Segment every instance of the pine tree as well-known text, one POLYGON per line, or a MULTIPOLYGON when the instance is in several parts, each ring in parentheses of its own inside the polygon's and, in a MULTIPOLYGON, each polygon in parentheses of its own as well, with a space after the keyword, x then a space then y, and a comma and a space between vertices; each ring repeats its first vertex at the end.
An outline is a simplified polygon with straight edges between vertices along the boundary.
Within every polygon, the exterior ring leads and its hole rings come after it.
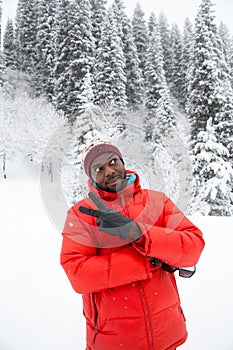
POLYGON ((146 101, 145 103, 148 113, 146 120, 146 140, 157 140, 159 143, 159 138, 169 133, 169 130, 171 126, 175 125, 174 113, 171 104, 169 90, 166 82, 165 73, 163 67, 164 62, 163 59, 162 48, 160 40, 160 34, 157 23, 153 31, 150 36, 150 40, 148 49, 146 55, 145 77, 146 81, 146 101))
POLYGON ((229 54, 229 59, 228 64, 229 68, 230 78, 232 89, 233 87, 233 36, 230 41, 229 54))
POLYGON ((87 72, 83 79, 83 81, 81 85, 81 91, 79 96, 80 106, 80 114, 82 115, 87 110, 88 110, 95 106, 93 106, 94 95, 92 85, 93 81, 92 76, 89 72, 87 72))
POLYGON ((194 162, 193 171, 196 191, 195 196, 196 203, 194 206, 195 210, 201 211, 205 215, 232 215, 233 211, 231 186, 233 179, 233 169, 230 163, 225 160, 229 155, 229 151, 221 143, 217 141, 216 132, 212 122, 212 118, 209 118, 207 122, 206 130, 198 132, 197 138, 193 152, 194 154, 193 158, 194 162))
POLYGON ((3 58, 5 66, 10 68, 15 69, 17 68, 17 64, 15 46, 15 39, 13 23, 12 19, 10 19, 8 18, 6 25, 6 26, 3 39, 3 58))
MULTIPOLYGON (((166 79, 163 67, 164 63, 162 46, 160 40, 160 32, 158 24, 155 22, 153 25, 153 29, 150 33, 150 41, 148 50, 146 56, 147 60, 145 70, 146 84, 146 98, 147 116, 144 121, 145 129, 145 138, 147 142, 147 146, 151 155, 149 165, 154 177, 158 179, 160 190, 168 192, 172 198, 177 198, 179 193, 181 182, 185 193, 187 193, 186 186, 188 180, 187 167, 187 163, 184 154, 184 143, 180 142, 175 115, 171 101, 171 98, 166 79), (172 172, 173 176, 169 177, 172 172)), ((186 200, 182 198, 183 204, 186 200)))
POLYGON ((52 100, 53 92, 53 71, 54 59, 53 30, 55 11, 55 0, 46 1, 48 0, 37 0, 38 22, 36 42, 37 42, 36 48, 37 58, 36 75, 37 79, 37 83, 36 87, 39 94, 45 94, 48 98, 48 100, 52 100))
POLYGON ((0 88, 3 86, 4 82, 4 73, 5 69, 3 57, 1 50, 0 51, 0 88))
POLYGON ((70 54, 67 72, 68 86, 69 93, 67 97, 67 103, 72 119, 76 116, 83 107, 79 97, 82 90, 82 85, 87 74, 92 73, 92 69, 94 61, 94 40, 92 34, 91 14, 89 1, 85 0, 76 0, 71 8, 71 13, 69 30, 70 44, 70 54))
POLYGON ((221 21, 219 26, 218 29, 218 34, 220 38, 222 45, 222 49, 225 56, 226 61, 228 62, 229 60, 230 52, 230 48, 231 40, 229 31, 227 26, 221 21))
POLYGON ((125 6, 122 0, 114 0, 112 4, 112 9, 114 16, 118 32, 119 37, 120 36, 122 43, 123 46, 121 47, 124 47, 125 36, 124 38, 125 31, 127 31, 129 19, 127 17, 125 13, 125 6))
POLYGON ((183 106, 184 108, 187 102, 188 92, 188 86, 190 78, 190 70, 192 54, 193 46, 193 29, 192 24, 188 18, 185 19, 183 30, 183 47, 181 59, 181 70, 183 86, 182 88, 183 90, 183 95, 181 101, 182 108, 183 106))
POLYGON ((2 29, 1 31, 2 27, 2 0, 0 0, 0 46, 1 48, 1 43, 2 33, 2 29))
POLYGON ((144 98, 144 81, 142 71, 139 66, 140 64, 139 60, 136 46, 133 40, 132 32, 130 26, 125 36, 126 39, 124 47, 124 55, 126 64, 125 69, 127 82, 126 80, 126 93, 128 105, 129 108, 138 109, 143 104, 144 98))
POLYGON ((54 95, 53 100, 55 105, 58 110, 61 110, 68 116, 67 96, 68 94, 67 68, 69 64, 70 50, 69 25, 70 21, 70 4, 69 0, 57 0, 57 4, 55 16, 54 21, 54 55, 55 53, 54 62, 53 80, 54 88, 54 95))
POLYGON ((35 68, 37 63, 36 50, 36 43, 37 23, 36 0, 19 0, 17 5, 17 9, 15 21, 16 25, 16 46, 17 54, 19 62, 19 67, 23 72, 31 74, 35 73, 35 68))
POLYGON ((101 36, 101 29, 104 19, 106 15, 106 5, 107 1, 105 0, 90 0, 91 10, 91 16, 92 28, 92 32, 95 44, 95 50, 97 50, 99 45, 99 43, 101 36))
POLYGON ((149 36, 153 33, 154 29, 155 28, 157 24, 156 17, 154 13, 155 12, 152 12, 149 17, 148 24, 148 30, 149 36))
POLYGON ((2 87, 4 79, 3 77, 4 73, 4 62, 1 48, 2 44, 2 40, 1 42, 2 36, 2 30, 1 32, 2 25, 1 27, 2 23, 2 0, 0 0, 0 87, 2 87))
POLYGON ((56 74, 59 72, 59 68, 64 68, 62 77, 58 77, 56 89, 57 95, 57 100, 59 107, 65 112, 71 123, 74 121, 82 108, 80 104, 79 96, 82 90, 82 85, 85 75, 91 71, 93 66, 94 52, 94 43, 92 33, 91 18, 90 5, 87 0, 77 1, 72 2, 69 8, 69 3, 63 3, 64 7, 60 6, 61 15, 61 20, 65 21, 66 36, 63 36, 62 28, 58 23, 58 38, 60 42, 58 44, 58 50, 63 50, 64 48, 63 57, 57 55, 58 61, 57 59, 56 74), (64 14, 65 7, 66 10, 64 14))
POLYGON ((168 21, 164 14, 160 13, 158 18, 158 22, 161 40, 162 50, 163 51, 164 63, 163 67, 165 72, 165 76, 167 80, 167 82, 171 82, 172 71, 171 68, 171 35, 169 26, 168 21))
POLYGON ((123 52, 125 59, 125 64, 126 86, 126 92, 128 107, 135 109, 139 108, 143 101, 143 89, 144 83, 141 69, 139 67, 140 62, 138 56, 137 49, 133 39, 132 29, 129 18, 126 15, 124 9, 124 3, 120 0, 115 0, 113 4, 113 11, 118 31, 118 34, 121 39, 123 52))
POLYGON ((175 24, 174 24, 171 29, 171 80, 172 82, 170 88, 172 93, 176 99, 180 102, 182 101, 184 93, 184 83, 182 67, 182 60, 183 44, 181 34, 179 29, 177 25, 175 24))
POLYGON ((122 43, 120 38, 112 9, 110 8, 103 25, 102 35, 97 52, 96 59, 96 68, 94 80, 95 84, 94 94, 95 96, 95 103, 105 109, 105 106, 113 116, 121 116, 125 114, 127 105, 126 90, 125 60, 122 48, 122 43))
POLYGON ((133 15, 132 22, 132 30, 135 46, 136 44, 138 55, 139 61, 139 65, 144 77, 145 61, 145 52, 147 51, 148 43, 149 43, 147 26, 146 23, 145 19, 145 15, 139 3, 136 3, 136 4, 133 15))
POLYGON ((210 0, 202 0, 196 19, 195 28, 192 64, 189 88, 189 93, 187 105, 187 112, 190 118, 191 128, 191 136, 194 141, 199 131, 204 130, 208 118, 212 117, 215 125, 220 123, 222 119, 232 124, 232 90, 230 84, 229 72, 221 46, 217 34, 217 30, 212 13, 210 0))

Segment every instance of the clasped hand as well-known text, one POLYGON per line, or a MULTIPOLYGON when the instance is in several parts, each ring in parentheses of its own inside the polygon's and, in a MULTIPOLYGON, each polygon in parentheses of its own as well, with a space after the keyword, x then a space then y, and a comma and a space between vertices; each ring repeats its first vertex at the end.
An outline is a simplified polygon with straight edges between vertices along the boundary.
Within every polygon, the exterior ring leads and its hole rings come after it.
POLYGON ((95 193, 89 192, 89 196, 94 203, 95 203, 99 210, 89 208, 82 206, 79 207, 79 211, 85 214, 96 217, 98 218, 96 222, 97 226, 98 226, 99 230, 103 231, 111 235, 120 237, 121 239, 125 240, 129 237, 133 239, 137 239, 141 237, 142 233, 138 225, 131 219, 126 217, 117 211, 109 208, 102 201, 95 193))

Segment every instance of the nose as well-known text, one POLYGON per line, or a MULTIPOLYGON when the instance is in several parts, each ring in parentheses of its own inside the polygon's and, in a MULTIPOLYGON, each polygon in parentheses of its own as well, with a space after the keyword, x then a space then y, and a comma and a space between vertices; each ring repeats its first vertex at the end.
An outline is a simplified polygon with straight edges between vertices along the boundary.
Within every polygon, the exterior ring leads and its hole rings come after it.
POLYGON ((105 177, 109 177, 115 174, 115 170, 111 167, 107 165, 105 168, 105 177))

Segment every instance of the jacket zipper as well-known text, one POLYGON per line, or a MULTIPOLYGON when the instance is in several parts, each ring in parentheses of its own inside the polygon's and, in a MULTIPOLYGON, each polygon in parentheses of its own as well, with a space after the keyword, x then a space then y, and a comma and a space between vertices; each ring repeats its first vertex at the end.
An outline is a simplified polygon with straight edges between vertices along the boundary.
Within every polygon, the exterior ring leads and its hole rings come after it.
POLYGON ((96 294, 94 293, 92 293, 92 300, 94 312, 94 334, 92 344, 94 344, 96 336, 98 332, 98 327, 97 323, 98 319, 98 312, 96 304, 96 294))
POLYGON ((140 285, 139 284, 139 289, 142 302, 143 309, 145 317, 146 325, 147 334, 148 342, 149 347, 148 350, 155 350, 153 343, 152 333, 151 328, 152 328, 147 305, 144 291, 143 287, 140 285))
POLYGON ((130 217, 129 214, 128 210, 126 208, 126 204, 123 190, 119 192, 119 199, 121 206, 123 210, 123 212, 126 217, 130 217))
POLYGON ((122 207, 125 208, 125 200, 123 191, 122 189, 119 193, 119 197, 120 201, 122 207))

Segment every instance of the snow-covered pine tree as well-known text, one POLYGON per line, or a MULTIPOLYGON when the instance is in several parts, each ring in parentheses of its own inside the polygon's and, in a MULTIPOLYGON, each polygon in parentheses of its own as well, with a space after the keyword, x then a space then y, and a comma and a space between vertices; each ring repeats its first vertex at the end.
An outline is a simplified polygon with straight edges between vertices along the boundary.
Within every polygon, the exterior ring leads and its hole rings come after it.
POLYGON ((94 59, 94 42, 92 34, 91 18, 90 3, 86 0, 79 1, 77 0, 70 4, 66 2, 67 3, 60 4, 60 15, 62 20, 65 21, 66 35, 64 36, 62 32, 62 26, 57 23, 58 31, 58 51, 62 51, 62 55, 57 55, 56 75, 58 75, 59 69, 63 70, 62 76, 58 77, 55 88, 58 97, 56 97, 59 108, 63 110, 72 124, 83 107, 80 105, 79 96, 82 90, 81 85, 86 74, 92 70, 94 59))
POLYGON ((125 59, 125 73, 127 81, 126 82, 126 92, 128 107, 137 110, 143 102, 143 91, 144 83, 141 69, 139 67, 139 60, 136 46, 134 42, 130 20, 125 13, 124 8, 124 3, 120 0, 115 0, 113 3, 113 10, 118 30, 118 35, 120 36, 121 40, 123 46, 122 47, 125 59))
POLYGON ((17 6, 15 21, 16 27, 16 45, 17 55, 19 62, 19 68, 24 72, 29 74, 33 74, 37 63, 36 46, 37 21, 36 0, 19 0, 17 6))
POLYGON ((1 27, 2 23, 2 0, 0 0, 0 88, 2 87, 4 78, 3 79, 4 66, 3 61, 3 57, 1 48, 2 40, 1 42, 2 35, 2 30, 1 32, 2 25, 1 27))
POLYGON ((137 110, 141 107, 144 102, 144 82, 143 75, 142 71, 139 66, 140 64, 137 51, 132 35, 130 28, 127 34, 128 39, 127 39, 125 47, 126 71, 126 76, 127 80, 126 85, 126 92, 128 107, 137 110))
POLYGON ((106 15, 106 6, 107 0, 90 0, 91 12, 92 32, 94 39, 95 46, 95 50, 98 48, 100 39, 101 37, 101 29, 104 19, 106 15))
POLYGON ((1 50, 0 51, 0 89, 3 85, 4 81, 4 71, 5 69, 3 57, 1 50))
POLYGON ((67 105, 68 107, 71 120, 73 120, 83 109, 81 101, 79 97, 82 91, 82 85, 87 74, 92 74, 94 61, 94 39, 92 33, 91 13, 89 0, 75 0, 73 4, 71 4, 71 12, 69 28, 70 48, 69 46, 70 54, 67 71, 68 87, 67 105))
POLYGON ((1 49, 1 45, 2 31, 2 0, 0 0, 0 47, 1 49))
POLYGON ((6 67, 10 67, 11 69, 15 69, 17 68, 17 64, 15 46, 15 39, 14 28, 12 19, 10 19, 8 18, 6 25, 5 32, 4 30, 3 45, 3 57, 4 63, 6 67))
POLYGON ((164 64, 163 68, 165 72, 165 76, 167 80, 167 82, 170 82, 172 73, 171 68, 171 43, 170 36, 171 38, 170 28, 166 16, 161 12, 158 17, 158 24, 160 33, 162 49, 163 53, 164 60, 164 64))
POLYGON ((2 45, 2 0, 0 0, 0 48, 2 45))
POLYGON ((166 192, 175 200, 181 200, 183 210, 187 210, 184 197, 188 193, 187 188, 188 176, 186 152, 184 148, 184 143, 181 141, 182 137, 178 133, 175 113, 172 106, 170 94, 165 76, 165 72, 163 68, 164 61, 162 48, 160 40, 160 30, 156 21, 153 25, 151 25, 149 46, 146 57, 147 58, 145 70, 146 84, 146 98, 147 116, 144 123, 145 133, 145 137, 147 142, 147 146, 151 155, 149 166, 152 170, 154 178, 160 180, 159 189, 166 192))
POLYGON ((229 60, 230 53, 230 49, 231 39, 228 27, 221 21, 218 28, 218 34, 221 40, 223 53, 224 53, 226 61, 228 62, 229 60))
POLYGON ((37 81, 36 88, 39 94, 45 94, 50 101, 52 100, 53 92, 53 77, 54 55, 54 46, 53 27, 55 12, 55 0, 37 0, 38 23, 37 32, 36 42, 37 42, 36 48, 37 52, 37 60, 36 73, 37 81))
POLYGON ((92 86, 92 75, 88 72, 87 72, 83 79, 82 88, 81 92, 79 96, 80 105, 80 109, 81 115, 87 109, 89 109, 93 104, 94 96, 92 86))
POLYGON ((97 105, 109 111, 109 116, 115 117, 120 116, 118 117, 125 116, 127 104, 126 89, 125 58, 123 52, 121 38, 119 37, 116 22, 112 8, 110 8, 105 19, 102 29, 101 37, 96 54, 95 74, 94 81, 94 100, 97 105))
POLYGON ((182 61, 183 43, 181 33, 177 24, 173 24, 171 28, 171 78, 170 89, 174 97, 180 102, 182 101, 184 93, 184 83, 182 67, 182 61))
POLYGON ((153 31, 150 36, 149 45, 146 54, 145 76, 146 84, 146 90, 145 105, 148 111, 145 122, 146 134, 146 140, 153 140, 159 142, 159 138, 169 132, 170 126, 175 125, 174 112, 170 100, 170 93, 166 82, 165 73, 163 67, 164 62, 163 57, 162 48, 160 40, 160 34, 157 23, 153 31))
POLYGON ((232 90, 230 86, 230 77, 224 54, 221 50, 221 46, 217 34, 217 30, 212 13, 212 5, 210 0, 202 0, 196 19, 195 28, 193 53, 187 106, 186 107, 188 115, 190 119, 191 127, 191 136, 194 141, 199 131, 204 130, 208 118, 212 117, 215 125, 220 123, 221 120, 229 120, 229 116, 233 114, 232 107, 232 90))
POLYGON ((231 186, 233 179, 233 169, 229 161, 225 160, 229 155, 229 150, 217 141, 216 132, 212 122, 212 118, 209 118, 207 122, 206 130, 198 132, 197 139, 193 152, 193 175, 195 192, 194 197, 195 201, 192 206, 192 211, 198 211, 205 215, 215 215, 228 216, 233 214, 233 211, 231 186))
POLYGON ((67 86, 67 68, 69 64, 70 54, 69 24, 70 22, 70 4, 69 0, 57 0, 57 3, 54 21, 54 55, 55 53, 54 62, 53 81, 54 87, 54 94, 53 101, 55 105, 57 110, 62 110, 68 118, 69 112, 67 104, 68 87, 67 86))
POLYGON ((193 28, 192 24, 188 18, 186 18, 184 23, 183 30, 183 47, 181 59, 181 70, 183 85, 183 95, 180 102, 181 102, 181 106, 184 108, 187 102, 189 79, 191 61, 193 46, 193 28))
POLYGON ((145 18, 145 14, 142 9, 140 3, 137 2, 133 13, 132 22, 132 30, 134 42, 136 46, 138 54, 139 61, 139 65, 144 77, 145 61, 145 53, 147 50, 149 41, 148 34, 147 26, 145 18))
POLYGON ((116 23, 119 37, 120 36, 122 43, 123 46, 122 47, 123 49, 125 42, 124 44, 125 39, 124 36, 126 30, 127 32, 128 25, 127 25, 129 21, 128 17, 126 15, 125 10, 125 6, 123 1, 121 0, 113 0, 112 7, 112 9, 116 23))
POLYGON ((211 5, 209 0, 202 0, 201 4, 198 11, 195 24, 194 37, 193 55, 191 64, 189 88, 188 89, 187 113, 189 117, 192 128, 192 139, 195 139, 200 130, 205 130, 206 124, 209 117, 213 116, 214 111, 209 108, 213 106, 212 100, 213 100, 215 80, 216 80, 215 73, 216 68, 213 61, 213 41, 216 41, 215 37, 216 35, 216 29, 213 23, 214 18, 212 14, 211 5))
POLYGON ((232 36, 230 42, 229 55, 229 59, 228 63, 230 75, 230 79, 232 88, 233 88, 233 38, 232 36))
POLYGON ((143 103, 144 99, 144 81, 142 71, 139 66, 140 64, 137 51, 136 46, 133 39, 132 32, 130 26, 130 21, 129 24, 128 30, 125 36, 126 39, 124 47, 124 53, 126 64, 126 69, 125 67, 127 83, 126 84, 126 92, 128 107, 136 110, 140 108, 143 103))
POLYGON ((149 15, 148 26, 148 32, 149 36, 153 33, 154 29, 154 28, 157 24, 155 23, 157 23, 155 14, 153 13, 155 12, 151 12, 150 17, 149 15))
MULTIPOLYGON (((216 113, 216 118, 215 123, 217 134, 218 141, 220 142, 228 149, 229 153, 228 159, 231 163, 233 167, 233 133, 233 93, 231 85, 228 79, 225 84, 225 85, 224 84, 224 80, 222 85, 219 89, 219 94, 223 94, 222 101, 222 110, 219 111, 219 113, 216 113), (224 97, 224 86, 226 90, 228 90, 227 91, 224 97)), ((233 189, 233 182, 232 184, 232 191, 233 189)))

